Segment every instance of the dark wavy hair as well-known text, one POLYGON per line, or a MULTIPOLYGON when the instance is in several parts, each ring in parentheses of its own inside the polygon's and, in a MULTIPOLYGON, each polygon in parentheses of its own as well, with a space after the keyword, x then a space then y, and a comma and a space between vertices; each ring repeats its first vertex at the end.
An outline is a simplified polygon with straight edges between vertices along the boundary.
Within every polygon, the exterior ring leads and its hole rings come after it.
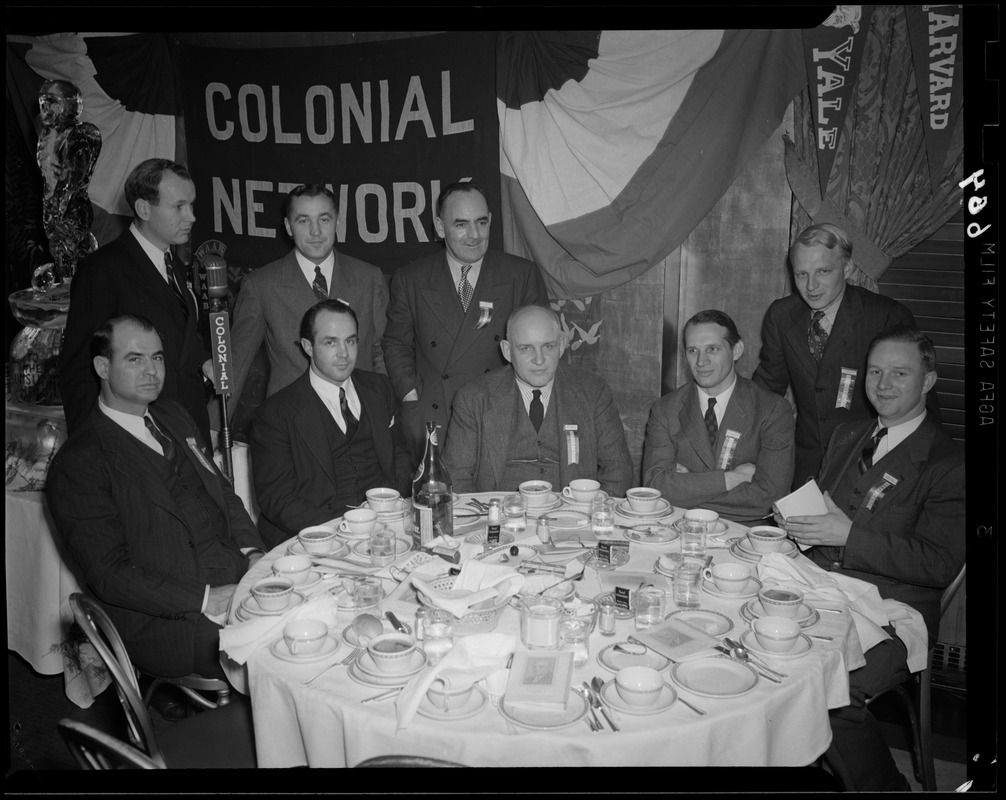
POLYGON ((132 323, 144 331, 149 332, 159 333, 153 323, 145 316, 134 314, 122 314, 109 319, 93 332, 90 343, 90 351, 91 359, 100 356, 111 359, 112 353, 112 339, 116 328, 121 324, 132 323))
POLYGON ((682 346, 684 344, 688 328, 693 325, 711 323, 720 325, 727 330, 727 341, 732 349, 742 339, 732 318, 724 312, 712 308, 695 313, 686 323, 682 331, 682 346))
POLYGON ((302 197, 316 197, 323 196, 330 199, 334 207, 338 212, 338 206, 336 198, 333 192, 326 186, 322 184, 301 184, 289 192, 286 196, 283 203, 282 212, 284 219, 288 218, 293 201, 297 198, 302 197))
POLYGON ((126 178, 124 189, 127 204, 135 216, 135 204, 137 200, 142 199, 154 205, 159 202, 159 188, 164 172, 171 172, 180 178, 191 182, 192 178, 186 167, 182 165, 167 159, 148 159, 135 167, 126 178))
POLYGON ((461 181, 450 184, 441 191, 436 203, 436 216, 442 219, 442 213, 443 207, 447 200, 450 196, 457 193, 476 192, 482 196, 488 207, 488 200, 484 191, 478 186, 471 182, 461 181))
POLYGON ((936 371, 937 363, 935 348, 932 341, 922 332, 916 328, 901 323, 890 327, 876 335, 871 341, 868 348, 868 355, 877 344, 884 342, 899 342, 916 344, 918 348, 926 372, 936 371))
POLYGON ((359 332, 359 322, 356 314, 349 304, 342 300, 330 298, 319 302, 310 308, 303 316, 300 327, 300 338, 305 339, 313 343, 315 331, 314 326, 317 315, 323 311, 347 314, 352 317, 359 332))

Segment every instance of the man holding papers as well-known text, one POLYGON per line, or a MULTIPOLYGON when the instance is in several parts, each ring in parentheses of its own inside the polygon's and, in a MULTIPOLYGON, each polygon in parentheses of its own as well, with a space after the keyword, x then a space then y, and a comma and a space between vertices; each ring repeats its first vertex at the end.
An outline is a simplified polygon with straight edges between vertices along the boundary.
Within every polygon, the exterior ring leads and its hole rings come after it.
MULTIPOLYGON (((828 513, 814 516, 794 516, 782 521, 790 536, 802 546, 812 546, 806 553, 822 568, 874 583, 883 597, 905 602, 921 613, 928 628, 930 647, 937 641, 940 596, 965 563, 965 475, 963 454, 926 409, 926 397, 937 380, 935 352, 931 341, 913 327, 897 325, 881 333, 871 342, 867 358, 865 388, 879 419, 843 424, 837 428, 826 451, 820 478, 828 513)), ((907 782, 897 770, 881 733, 863 701, 886 687, 907 678, 905 645, 896 636, 869 649, 866 666, 850 673, 850 706, 832 711, 833 742, 827 757, 844 764, 854 778, 856 790, 907 789, 907 782)))

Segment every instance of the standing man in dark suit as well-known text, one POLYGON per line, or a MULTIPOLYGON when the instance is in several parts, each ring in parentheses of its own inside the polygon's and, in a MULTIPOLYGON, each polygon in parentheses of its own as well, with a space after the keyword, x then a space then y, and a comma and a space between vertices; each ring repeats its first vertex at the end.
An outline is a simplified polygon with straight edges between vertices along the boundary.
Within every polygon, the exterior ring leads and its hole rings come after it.
MULTIPOLYGON (((866 392, 879 418, 840 424, 830 442, 819 478, 829 513, 815 516, 797 516, 781 521, 792 538, 811 549, 806 552, 820 567, 876 584, 881 596, 904 602, 919 612, 925 621, 930 648, 937 642, 941 594, 965 564, 965 470, 963 454, 926 407, 926 396, 937 382, 936 357, 932 342, 916 329, 897 325, 876 336, 869 346, 865 378, 866 392)), ((871 647, 866 654, 866 665, 850 673, 850 705, 831 712, 833 739, 828 755, 851 773, 856 791, 908 790, 908 783, 896 768, 879 727, 864 700, 907 678, 907 649, 889 625, 890 638, 871 647)))
POLYGON ((491 218, 484 192, 472 183, 460 182, 447 186, 438 198, 434 223, 437 234, 445 241, 445 252, 422 258, 398 270, 392 278, 384 343, 385 363, 397 396, 402 400, 406 435, 418 461, 425 442, 425 421, 433 420, 446 431, 456 390, 473 379, 505 364, 499 346, 505 335, 505 323, 512 312, 526 304, 548 305, 547 289, 536 265, 524 259, 488 250, 491 218))
POLYGON ((323 184, 297 186, 287 195, 284 205, 284 224, 295 248, 281 259, 244 275, 236 300, 232 333, 233 367, 229 410, 233 412, 239 399, 253 359, 264 340, 269 364, 269 377, 266 396, 271 396, 304 374, 309 360, 300 345, 300 325, 305 313, 320 300, 337 298, 352 306, 360 322, 357 367, 385 373, 382 345, 388 301, 387 281, 379 268, 334 250, 338 213, 335 196, 323 184))
MULTIPOLYGON (((763 320, 760 362, 751 379, 761 386, 783 396, 791 386, 796 408, 796 451, 793 489, 817 476, 827 443, 839 423, 868 419, 874 415, 864 392, 864 373, 867 345, 876 334, 894 324, 915 325, 911 312, 895 300, 846 283, 853 270, 852 242, 843 230, 829 223, 811 226, 800 234, 788 253, 798 294, 773 301, 763 320)), ((934 392, 929 409, 936 409, 934 392)))
POLYGON ((301 345, 310 358, 310 367, 294 382, 266 400, 257 411, 252 427, 251 444, 254 483, 261 513, 260 522, 263 538, 272 547, 306 527, 324 523, 342 514, 348 506, 363 503, 367 489, 388 485, 407 495, 410 484, 410 458, 398 419, 398 405, 387 376, 355 369, 359 340, 356 314, 350 305, 331 299, 316 304, 304 316, 301 326, 301 345))
POLYGON ((191 416, 176 401, 158 399, 164 384, 166 356, 159 336, 149 320, 132 314, 110 320, 93 334, 92 363, 102 383, 98 401, 56 455, 48 474, 47 499, 60 533, 81 570, 87 587, 105 607, 124 641, 132 662, 145 671, 168 677, 195 674, 220 678, 219 632, 238 581, 262 553, 262 540, 241 501, 215 465, 191 416))
POLYGON ((684 349, 693 380, 657 400, 650 409, 644 446, 643 484, 658 489, 671 504, 688 508, 703 506, 730 520, 753 524, 770 516, 773 503, 788 493, 792 477, 794 448, 793 417, 788 402, 737 374, 735 366, 743 351, 743 341, 732 318, 720 310, 704 310, 694 315, 686 324, 683 331, 684 349))
POLYGON ((180 265, 173 260, 170 247, 188 242, 194 220, 195 185, 185 167, 166 159, 150 159, 139 164, 125 180, 125 197, 135 217, 131 225, 119 238, 96 251, 81 266, 71 284, 71 301, 60 359, 60 387, 69 430, 73 431, 89 416, 100 390, 88 351, 93 331, 110 318, 124 314, 142 315, 153 323, 163 342, 165 376, 160 397, 177 401, 193 416, 205 441, 209 442, 208 394, 204 379, 212 381, 212 363, 201 332, 198 304, 180 265))

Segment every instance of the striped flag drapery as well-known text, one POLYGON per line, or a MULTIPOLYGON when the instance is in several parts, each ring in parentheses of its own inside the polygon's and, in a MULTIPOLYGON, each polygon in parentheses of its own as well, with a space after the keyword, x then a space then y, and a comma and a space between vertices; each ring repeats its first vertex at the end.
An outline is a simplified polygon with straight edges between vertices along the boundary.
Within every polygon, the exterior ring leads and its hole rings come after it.
POLYGON ((750 156, 776 131, 793 96, 807 83, 799 30, 694 31, 507 32, 500 35, 497 48, 497 104, 500 126, 504 237, 508 251, 525 253, 545 270, 552 296, 570 298, 590 296, 630 281, 663 259, 678 246, 723 195, 750 156))

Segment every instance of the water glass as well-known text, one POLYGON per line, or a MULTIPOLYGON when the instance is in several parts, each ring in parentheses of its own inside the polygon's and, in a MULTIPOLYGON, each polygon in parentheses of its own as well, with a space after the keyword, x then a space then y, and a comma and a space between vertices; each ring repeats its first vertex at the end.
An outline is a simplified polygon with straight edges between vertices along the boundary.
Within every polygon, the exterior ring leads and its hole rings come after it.
POLYGON ((662 622, 665 615, 666 596, 663 589, 653 586, 643 586, 635 593, 635 629, 642 630, 649 628, 662 622))
POLYGON ((444 609, 427 609, 423 623, 423 649, 431 666, 437 663, 453 648, 453 627, 454 617, 444 609))
POLYGON ((559 625, 560 649, 573 652, 573 663, 575 667, 584 666, 589 662, 589 623, 586 619, 574 618, 564 618, 559 625))
POLYGON ((614 529, 614 500, 605 496, 596 495, 591 504, 591 522, 592 528, 595 533, 612 533, 614 529))
POLYGON ((381 581, 374 577, 362 576, 353 578, 354 620, 359 614, 367 613, 380 618, 380 604, 382 593, 381 581))
POLYGON ((687 558, 705 559, 706 541, 709 525, 704 521, 683 518, 680 523, 681 539, 681 554, 687 558))
POLYGON ((396 535, 391 531, 387 529, 371 534, 370 543, 370 550, 371 564, 374 566, 386 566, 394 562, 396 555, 396 535))
POLYGON ((603 636, 611 636, 615 634, 616 612, 616 606, 614 598, 609 594, 601 597, 599 601, 598 628, 603 636))
POLYGON ((692 609, 700 607, 701 591, 702 562, 686 559, 674 570, 673 587, 673 599, 678 607, 684 609, 692 609))
POLYGON ((506 495, 503 500, 503 528, 513 533, 522 533, 526 528, 526 502, 523 496, 517 492, 513 494, 506 495))

